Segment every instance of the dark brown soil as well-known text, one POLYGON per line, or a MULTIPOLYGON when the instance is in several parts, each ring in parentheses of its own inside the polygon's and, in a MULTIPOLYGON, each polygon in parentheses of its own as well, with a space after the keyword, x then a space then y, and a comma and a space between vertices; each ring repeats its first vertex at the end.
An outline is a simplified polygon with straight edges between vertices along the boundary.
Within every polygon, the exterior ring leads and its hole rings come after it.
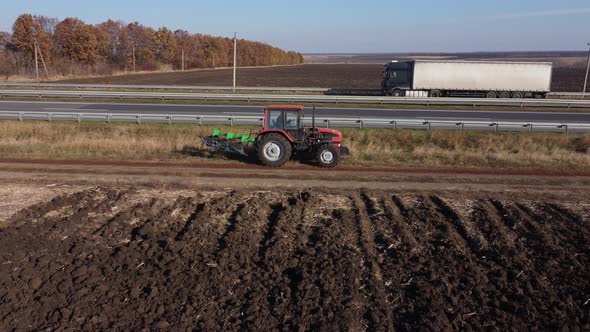
MULTIPOLYGON (((289 87, 308 87, 354 89, 380 89, 383 65, 377 64, 310 64, 296 66, 261 68, 252 68, 238 69, 238 86, 289 87)), ((226 86, 232 86, 232 74, 230 68, 221 70, 207 70, 186 72, 146 74, 70 80, 62 81, 68 83, 153 85, 226 86)), ((583 81, 586 69, 579 67, 555 67, 554 71, 552 91, 581 91, 583 87, 583 81)))
POLYGON ((559 92, 580 92, 583 90, 585 75, 585 68, 577 67, 568 67, 566 68, 554 68, 553 75, 552 87, 552 91, 559 92))
MULTIPOLYGON (((296 65, 298 66, 251 68, 238 69, 238 86, 286 87, 365 88, 379 88, 382 66, 374 65, 296 65)), ((184 85, 207 86, 232 86, 232 69, 222 69, 220 70, 203 70, 186 72, 147 74, 72 80, 62 81, 68 83, 122 84, 155 85, 184 85)))
POLYGON ((556 330, 566 326, 573 330, 589 329, 590 259, 590 211, 563 202, 507 200, 494 196, 415 195, 365 191, 334 194, 311 192, 214 192, 142 195, 132 188, 116 189, 105 187, 65 195, 24 209, 10 218, 10 225, 0 230, 0 330, 80 329, 85 330, 127 330, 150 329, 227 331, 232 330, 483 330, 556 330))

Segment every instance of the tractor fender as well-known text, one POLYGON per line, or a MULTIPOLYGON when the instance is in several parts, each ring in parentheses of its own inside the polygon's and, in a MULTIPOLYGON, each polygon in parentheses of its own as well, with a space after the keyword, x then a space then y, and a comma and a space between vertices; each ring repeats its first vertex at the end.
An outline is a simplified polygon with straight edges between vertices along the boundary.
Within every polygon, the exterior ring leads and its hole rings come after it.
POLYGON ((336 144, 338 144, 342 142, 342 135, 340 131, 328 128, 317 128, 318 132, 320 133, 324 133, 331 134, 332 138, 331 141, 336 144))
POLYGON ((259 131, 257 135, 257 139, 267 134, 272 133, 276 133, 280 134, 286 138, 289 142, 294 143, 294 141, 292 137, 283 130, 276 130, 272 129, 274 130, 263 130, 259 131))

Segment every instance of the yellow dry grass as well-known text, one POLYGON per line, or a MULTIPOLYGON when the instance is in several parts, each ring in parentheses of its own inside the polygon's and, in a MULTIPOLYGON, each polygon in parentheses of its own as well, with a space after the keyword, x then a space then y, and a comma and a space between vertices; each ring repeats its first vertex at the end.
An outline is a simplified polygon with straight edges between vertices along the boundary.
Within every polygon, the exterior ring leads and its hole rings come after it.
MULTIPOLYGON (((534 133, 493 133, 438 131, 428 133, 424 131, 380 129, 342 129, 346 145, 350 147, 352 155, 343 159, 343 164, 365 166, 426 167, 446 166, 465 167, 573 169, 590 171, 590 134, 573 135, 534 133)), ((219 159, 205 158, 209 155, 200 141, 201 136, 209 135, 214 128, 241 133, 258 130, 257 127, 241 127, 237 128, 188 125, 142 124, 66 123, 0 121, 0 158, 71 159, 91 159, 192 162, 212 161, 219 162, 219 159)))
MULTIPOLYGON (((102 78, 137 75, 150 74, 167 73, 174 72, 178 73, 187 72, 212 71, 233 69, 233 67, 198 68, 194 68, 183 70, 185 71, 168 69, 165 65, 162 69, 156 70, 141 70, 137 71, 119 70, 115 70, 109 67, 104 74, 85 74, 81 73, 69 74, 51 74, 48 76, 42 75, 41 80, 45 82, 52 82, 64 80, 98 78, 102 78)), ((40 81, 32 75, 22 75, 14 74, 5 76, 5 81, 10 82, 19 82, 24 83, 40 81)), ((300 66, 303 64, 295 64, 293 65, 280 65, 258 66, 241 66, 240 69, 249 69, 300 66)))
POLYGON ((497 133, 434 131, 430 134, 423 131, 400 131, 367 129, 359 130, 343 129, 343 135, 348 138, 351 149, 358 152, 355 160, 362 163, 371 162, 378 164, 387 164, 415 166, 439 166, 523 168, 578 169, 590 171, 590 135, 572 135, 537 133, 497 133))

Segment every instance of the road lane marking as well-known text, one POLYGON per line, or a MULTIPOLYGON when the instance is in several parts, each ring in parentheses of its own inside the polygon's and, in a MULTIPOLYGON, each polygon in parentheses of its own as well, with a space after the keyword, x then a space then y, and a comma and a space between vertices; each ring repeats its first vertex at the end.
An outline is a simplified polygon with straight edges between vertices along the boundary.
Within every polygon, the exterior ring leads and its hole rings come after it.
POLYGON ((82 113, 87 112, 113 112, 113 110, 101 109, 87 109, 67 108, 43 108, 43 111, 64 111, 71 112, 73 111, 82 113))

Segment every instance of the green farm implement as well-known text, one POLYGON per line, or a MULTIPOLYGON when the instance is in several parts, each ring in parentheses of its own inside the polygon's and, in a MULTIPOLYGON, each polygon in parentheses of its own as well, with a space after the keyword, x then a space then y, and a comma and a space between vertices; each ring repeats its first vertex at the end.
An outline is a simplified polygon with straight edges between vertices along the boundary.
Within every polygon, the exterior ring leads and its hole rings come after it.
POLYGON ((255 143, 256 139, 251 137, 250 138, 251 134, 237 134, 229 132, 226 133, 216 129, 213 132, 211 136, 207 136, 202 138, 204 144, 209 147, 214 151, 218 152, 231 153, 236 153, 244 156, 248 156, 247 155, 244 150, 244 144, 255 143))

